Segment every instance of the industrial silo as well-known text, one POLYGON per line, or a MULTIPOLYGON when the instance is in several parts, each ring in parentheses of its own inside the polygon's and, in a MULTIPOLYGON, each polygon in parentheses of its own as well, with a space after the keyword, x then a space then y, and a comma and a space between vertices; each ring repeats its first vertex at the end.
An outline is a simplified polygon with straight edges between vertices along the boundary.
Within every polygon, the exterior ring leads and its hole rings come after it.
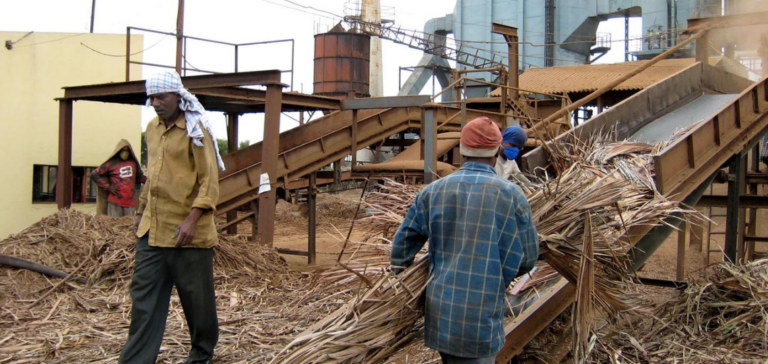
POLYGON ((369 71, 370 67, 370 36, 363 34, 345 31, 340 24, 326 33, 315 35, 314 80, 313 94, 318 95, 343 98, 347 96, 349 90, 355 90, 357 97, 370 97, 369 71))

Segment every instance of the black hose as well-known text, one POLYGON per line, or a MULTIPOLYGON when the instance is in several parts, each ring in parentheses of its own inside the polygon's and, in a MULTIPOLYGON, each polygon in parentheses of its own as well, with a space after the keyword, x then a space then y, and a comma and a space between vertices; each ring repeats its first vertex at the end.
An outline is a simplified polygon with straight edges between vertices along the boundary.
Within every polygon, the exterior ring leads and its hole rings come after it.
MULTIPOLYGON (((5 265, 16 268, 29 270, 53 277, 65 278, 70 274, 43 265, 22 259, 6 255, 0 254, 0 265, 5 265)), ((73 280, 84 285, 87 281, 82 278, 73 278, 73 280)))

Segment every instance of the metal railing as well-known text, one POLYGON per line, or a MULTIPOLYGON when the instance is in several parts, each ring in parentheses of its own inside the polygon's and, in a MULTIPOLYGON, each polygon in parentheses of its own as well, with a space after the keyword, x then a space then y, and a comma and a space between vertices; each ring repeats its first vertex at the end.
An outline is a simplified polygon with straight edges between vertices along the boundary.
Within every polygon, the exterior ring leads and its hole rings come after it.
MULTIPOLYGON (((359 0, 348 0, 345 4, 344 9, 344 13, 345 17, 360 18, 362 11, 362 2, 359 0)), ((395 8, 391 6, 380 6, 381 20, 383 24, 394 23, 396 14, 395 8)))
POLYGON ((506 57, 501 57, 494 53, 491 53, 491 58, 487 58, 483 55, 490 52, 488 50, 464 45, 462 48, 455 48, 447 45, 447 37, 435 34, 404 30, 385 25, 366 22, 354 17, 346 17, 345 20, 352 27, 365 34, 376 36, 416 49, 448 59, 453 60, 459 64, 477 68, 492 68, 503 67, 506 61, 506 57), (471 48, 476 51, 473 53, 464 51, 463 48, 471 48))
MULTIPOLYGON (((235 73, 239 72, 239 52, 242 47, 281 43, 291 43, 291 68, 287 70, 279 70, 283 73, 290 73, 290 90, 294 91, 294 74, 295 44, 294 39, 287 39, 245 43, 233 43, 183 35, 182 58, 187 65, 187 41, 190 40, 229 46, 233 47, 234 55, 234 61, 233 70, 235 73)), ((133 64, 173 69, 177 68, 173 65, 167 65, 145 62, 135 61, 131 60, 131 36, 132 30, 169 36, 177 37, 177 33, 158 31, 144 28, 134 27, 127 27, 126 38, 126 55, 125 82, 130 81, 130 66, 133 64)), ((199 69, 195 67, 191 67, 182 66, 181 68, 183 77, 190 71, 213 74, 222 72, 199 69)))

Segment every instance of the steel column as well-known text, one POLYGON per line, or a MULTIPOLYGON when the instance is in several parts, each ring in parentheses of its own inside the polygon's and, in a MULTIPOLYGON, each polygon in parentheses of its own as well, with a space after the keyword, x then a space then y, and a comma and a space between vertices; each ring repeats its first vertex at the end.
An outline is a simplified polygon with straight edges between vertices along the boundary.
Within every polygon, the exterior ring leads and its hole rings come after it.
MULTIPOLYGON (((271 185, 276 184, 278 179, 277 173, 278 169, 280 126, 280 120, 282 97, 282 89, 285 85, 277 83, 267 85, 267 95, 266 99, 264 129, 262 145, 262 162, 261 171, 262 175, 266 174, 271 185)), ((274 230, 274 222, 276 199, 276 188, 270 188, 269 191, 259 194, 259 211, 258 220, 260 243, 271 247, 273 246, 274 230)))
POLYGON ((316 264, 316 202, 317 198, 316 183, 316 172, 314 172, 309 175, 309 182, 307 199, 308 203, 308 264, 312 265, 316 264))
MULTIPOLYGON (((755 208, 749 208, 749 221, 746 235, 751 236, 756 236, 757 232, 758 216, 757 217, 758 210, 755 208)), ((753 147, 751 155, 750 166, 750 172, 755 173, 759 173, 760 171, 759 167, 760 149, 760 145, 759 143, 753 147)), ((754 257, 755 245, 755 241, 745 241, 745 252, 744 256, 745 262, 751 261, 754 257)), ((750 182, 748 192, 751 195, 758 195, 758 185, 750 182)), ((748 178, 746 182, 749 182, 748 178)))
POLYGON ((428 184, 432 182, 436 179, 437 165, 437 125, 435 119, 435 112, 438 105, 434 104, 429 104, 424 107, 423 137, 424 137, 422 145, 424 153, 424 183, 428 184))
POLYGON ((343 159, 340 159, 340 160, 333 162, 333 171, 334 189, 339 190, 341 186, 340 185, 342 175, 342 171, 341 166, 342 168, 343 159))
POLYGON ((131 46, 131 28, 127 26, 126 45, 126 51, 125 60, 126 64, 125 79, 126 82, 130 81, 130 68, 131 60, 130 62, 131 46))
POLYGON ((353 171, 357 161, 358 139, 357 141, 358 133, 358 110, 352 110, 352 114, 351 137, 351 162, 352 160, 351 167, 353 171))
POLYGON ((59 210, 71 207, 72 201, 72 146, 73 114, 73 100, 59 100, 59 143, 56 194, 56 199, 59 210))
POLYGON ((177 40, 176 51, 176 64, 175 68, 177 73, 181 74, 183 53, 183 40, 184 38, 183 33, 184 11, 184 0, 179 0, 177 19, 177 23, 176 36, 177 40))
POLYGON ((680 230, 678 230, 677 260, 676 277, 676 281, 684 281, 685 279, 686 247, 690 239, 690 225, 688 221, 681 222, 680 230))
POLYGON ((253 217, 251 220, 252 226, 251 237, 251 241, 256 241, 259 231, 258 227, 259 213, 259 206, 258 202, 254 200, 250 202, 251 209, 253 213, 253 217))
POLYGON ((745 184, 746 170, 746 157, 736 153, 731 159, 729 166, 729 173, 731 177, 728 183, 728 197, 726 217, 725 256, 728 261, 737 264, 740 251, 740 246, 743 241, 743 234, 741 231, 744 225, 744 211, 739 205, 740 196, 743 192, 745 184))
MULTIPOLYGON (((238 139, 238 134, 239 114, 235 113, 227 113, 227 120, 228 154, 236 152, 239 146, 238 139)), ((233 210, 226 213, 227 222, 230 223, 237 219, 237 211, 233 210)), ((227 228, 227 234, 232 235, 237 235, 237 225, 233 225, 227 228)))
POLYGON ((709 46, 708 41, 709 35, 707 30, 702 30, 703 34, 700 38, 696 40, 696 46, 695 44, 696 53, 695 58, 697 62, 701 62, 703 64, 708 64, 709 46))

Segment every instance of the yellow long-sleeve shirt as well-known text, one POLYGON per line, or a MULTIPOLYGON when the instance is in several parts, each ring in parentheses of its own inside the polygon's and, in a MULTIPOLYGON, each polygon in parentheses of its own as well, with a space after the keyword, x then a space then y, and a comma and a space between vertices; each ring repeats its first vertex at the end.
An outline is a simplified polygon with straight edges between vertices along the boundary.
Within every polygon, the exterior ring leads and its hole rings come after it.
POLYGON ((193 242, 186 247, 209 248, 216 244, 218 240, 214 219, 215 206, 218 200, 219 194, 217 161, 211 135, 204 129, 203 147, 195 146, 187 134, 183 112, 169 129, 158 117, 154 119, 147 125, 146 136, 148 152, 148 182, 142 190, 137 213, 142 216, 137 235, 142 236, 149 231, 149 245, 159 247, 175 247, 174 233, 194 207, 208 211, 199 220, 193 242))

